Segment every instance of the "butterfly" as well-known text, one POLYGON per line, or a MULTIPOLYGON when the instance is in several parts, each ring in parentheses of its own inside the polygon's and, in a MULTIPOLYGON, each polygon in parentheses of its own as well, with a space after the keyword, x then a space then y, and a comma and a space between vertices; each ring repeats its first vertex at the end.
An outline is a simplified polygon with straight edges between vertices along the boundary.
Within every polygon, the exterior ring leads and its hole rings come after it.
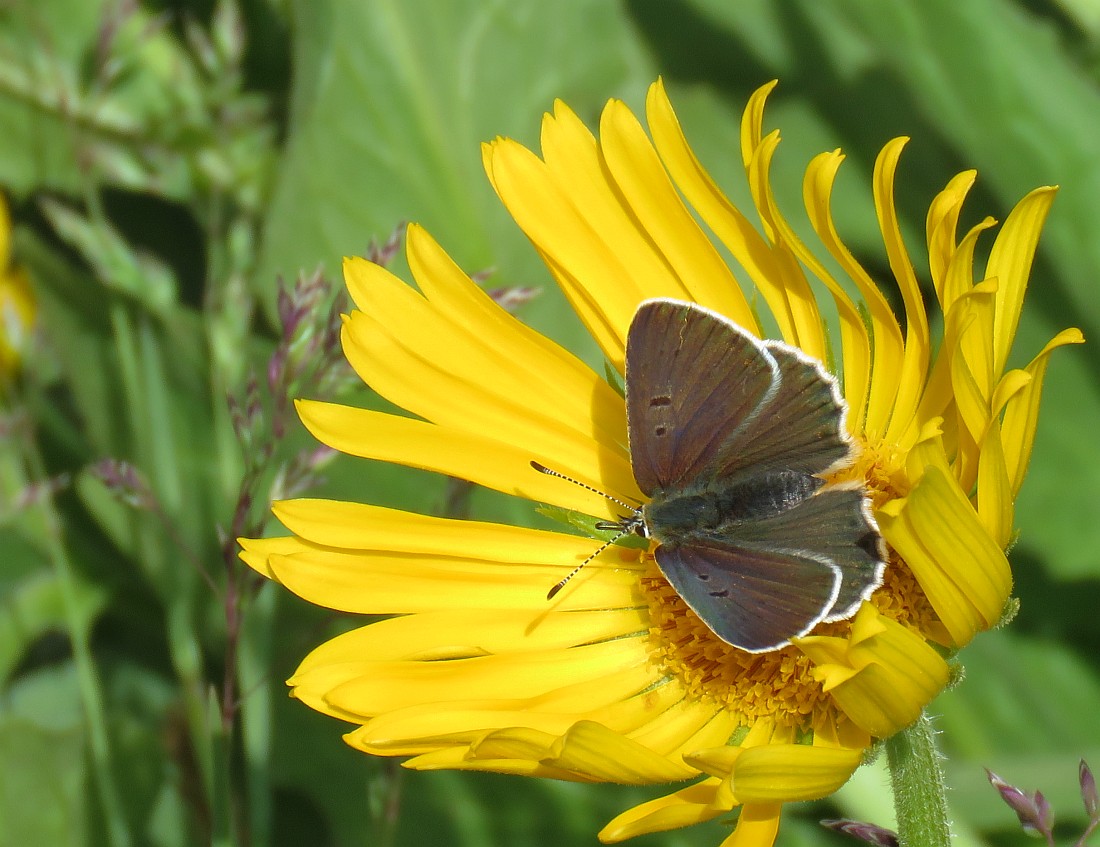
POLYGON ((817 361, 796 348, 775 340, 761 341, 725 317, 694 303, 658 298, 641 303, 627 333, 625 391, 631 463, 636 482, 649 501, 616 525, 658 542, 653 554, 659 569, 678 594, 717 637, 752 654, 778 650, 822 623, 850 618, 882 582, 886 553, 864 487, 857 483, 828 484, 824 478, 852 463, 855 448, 846 430, 847 407, 834 377, 817 361))

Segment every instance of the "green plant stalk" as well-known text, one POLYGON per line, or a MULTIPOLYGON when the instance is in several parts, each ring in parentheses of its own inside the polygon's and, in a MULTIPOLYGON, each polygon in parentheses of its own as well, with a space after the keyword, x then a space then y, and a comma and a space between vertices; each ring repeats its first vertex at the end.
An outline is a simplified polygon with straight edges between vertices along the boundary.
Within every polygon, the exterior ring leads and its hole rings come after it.
MULTIPOLYGON (((197 576, 191 569, 173 567, 167 562, 162 532, 138 515, 134 515, 135 531, 139 536, 143 563, 150 581, 161 589, 167 605, 166 632, 172 664, 179 681, 189 733, 205 792, 204 801, 211 803, 215 774, 212 728, 209 723, 207 698, 209 685, 203 674, 203 662, 193 614, 197 576)), ((159 500, 167 486, 171 503, 165 505, 170 514, 181 496, 173 479, 178 473, 169 443, 171 426, 157 400, 164 389, 157 378, 161 356, 141 327, 144 316, 133 315, 122 304, 114 304, 110 310, 117 360, 127 407, 134 411, 130 419, 130 435, 138 465, 151 470, 150 481, 159 500)))
POLYGON ((935 732, 927 715, 923 714, 914 724, 887 740, 885 744, 891 776, 900 847, 951 847, 951 836, 946 797, 946 787, 939 754, 935 745, 935 732))
POLYGON ((274 819, 272 776, 272 763, 275 732, 274 723, 274 687, 272 679, 273 653, 278 636, 275 626, 276 607, 280 596, 274 584, 267 583, 245 605, 242 621, 240 646, 237 655, 240 706, 239 721, 247 787, 247 805, 252 842, 258 845, 269 844, 273 841, 274 819))
POLYGON ((210 793, 212 829, 210 842, 212 847, 241 847, 237 835, 238 827, 234 826, 234 803, 232 767, 232 727, 226 727, 221 720, 221 707, 220 696, 215 688, 209 689, 207 723, 211 729, 210 740, 213 762, 213 782, 210 793))
MULTIPOLYGON (((129 847, 132 841, 112 770, 110 745, 102 691, 89 640, 89 622, 81 612, 77 598, 72 565, 62 539, 61 523, 54 509, 52 497, 43 496, 37 507, 43 519, 41 536, 61 591, 83 713, 87 728, 93 777, 107 832, 107 842, 114 847, 129 847)), ((43 480, 47 479, 44 463, 32 438, 26 438, 25 443, 26 462, 32 479, 43 480)))

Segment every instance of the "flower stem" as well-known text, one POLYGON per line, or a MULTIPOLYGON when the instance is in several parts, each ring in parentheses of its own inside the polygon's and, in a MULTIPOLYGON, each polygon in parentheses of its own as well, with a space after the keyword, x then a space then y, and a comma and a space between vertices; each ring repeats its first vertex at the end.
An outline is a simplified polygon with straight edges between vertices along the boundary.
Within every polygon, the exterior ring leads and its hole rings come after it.
POLYGON ((946 798, 946 787, 935 743, 935 732, 928 717, 923 714, 915 723, 886 741, 886 748, 893 789, 900 847, 949 847, 951 840, 946 798))

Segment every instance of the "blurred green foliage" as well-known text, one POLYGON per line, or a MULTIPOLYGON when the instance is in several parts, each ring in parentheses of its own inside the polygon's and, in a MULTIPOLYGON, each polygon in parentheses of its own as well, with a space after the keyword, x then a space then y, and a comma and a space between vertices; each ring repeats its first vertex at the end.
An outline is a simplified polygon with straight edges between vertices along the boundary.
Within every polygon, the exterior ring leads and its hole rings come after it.
MULTIPOLYGON (((263 388, 269 357, 321 355, 341 255, 364 253, 403 220, 421 221, 468 270, 492 269, 491 284, 545 287, 520 315, 603 370, 593 345, 550 284, 545 269, 495 199, 480 168, 479 142, 501 134, 536 143, 540 116, 560 96, 593 126, 605 99, 617 95, 639 109, 648 83, 662 73, 699 155, 735 199, 746 199, 735 138, 744 99, 761 83, 780 77, 766 123, 783 129, 776 192, 791 218, 799 220, 801 169, 817 151, 841 146, 849 157, 837 194, 839 228, 867 266, 888 277, 874 222, 868 176, 879 147, 895 134, 912 135, 898 178, 899 212, 919 269, 926 204, 955 171, 979 169, 969 215, 1002 217, 1027 190, 1043 183, 1063 186, 1045 232, 1016 349, 1023 361, 1065 325, 1100 338, 1100 16, 1092 0, 923 0, 743 0, 582 0, 559 4, 522 0, 210 0, 6 0, 0 6, 0 182, 13 208, 15 259, 30 271, 41 314, 21 377, 4 386, 0 419, 0 844, 490 845, 591 844, 605 820, 655 791, 447 773, 410 773, 342 746, 339 725, 286 698, 283 681, 313 644, 355 624, 267 586, 257 587, 233 560, 232 535, 263 530, 268 496, 301 490, 439 513, 456 493, 429 475, 315 453, 281 399, 326 393, 369 405, 381 402, 344 380, 337 364, 289 372, 270 399, 263 388), (277 278, 313 283, 311 309, 289 335, 281 329, 277 278)), ((1055 356, 1031 472, 1018 505, 1019 542, 1012 554, 1022 611, 1010 628, 980 637, 965 653, 966 680, 936 701, 960 844, 1022 844, 1024 837, 983 776, 983 766, 1026 788, 1041 787, 1069 828, 1085 821, 1075 781, 1079 757, 1100 766, 1100 438, 1100 354, 1093 343, 1055 356)), ((832 800, 793 811, 782 829, 781 844, 843 843, 812 821, 846 815, 889 825, 890 799, 880 769, 866 768, 832 800)), ((467 508, 476 516, 532 521, 531 507, 473 491, 467 508)), ((638 840, 639 845, 717 844, 726 830, 718 825, 638 840)))

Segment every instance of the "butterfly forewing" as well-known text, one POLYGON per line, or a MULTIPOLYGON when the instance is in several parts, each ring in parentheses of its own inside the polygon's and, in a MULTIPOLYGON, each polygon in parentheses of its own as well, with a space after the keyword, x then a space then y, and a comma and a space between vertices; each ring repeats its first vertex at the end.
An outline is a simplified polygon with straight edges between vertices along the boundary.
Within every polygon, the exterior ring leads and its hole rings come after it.
POLYGON ((733 434, 733 438, 721 447, 717 472, 721 478, 732 478, 748 473, 759 475, 774 471, 787 470, 819 475, 845 465, 853 449, 845 428, 846 409, 834 378, 816 361, 780 342, 769 341, 764 343, 778 366, 780 377, 775 388, 755 415, 733 434))
POLYGON ((628 332, 626 355, 626 398, 632 465, 637 483, 644 493, 680 487, 713 477, 727 444, 736 443, 735 432, 755 414, 778 380, 778 366, 758 341, 738 330, 730 322, 693 304, 668 300, 651 300, 640 305, 628 332))
POLYGON ((790 638, 805 634, 823 619, 824 611, 835 597, 840 576, 836 568, 825 561, 782 551, 742 547, 733 542, 708 539, 683 543, 661 544, 654 553, 661 570, 680 596, 719 638, 748 652, 766 652, 784 646, 790 638))

